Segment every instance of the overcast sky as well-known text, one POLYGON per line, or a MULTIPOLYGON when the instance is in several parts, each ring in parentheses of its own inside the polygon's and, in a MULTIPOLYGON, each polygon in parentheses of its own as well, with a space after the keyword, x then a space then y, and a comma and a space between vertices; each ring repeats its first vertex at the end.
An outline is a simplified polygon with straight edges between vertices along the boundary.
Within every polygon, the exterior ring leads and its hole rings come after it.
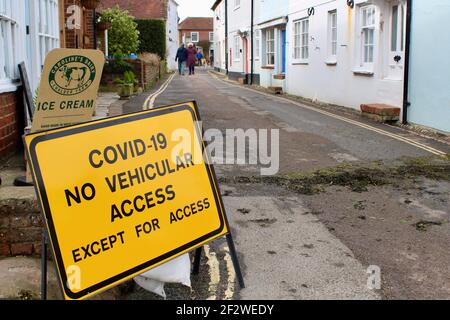
POLYGON ((175 0, 179 5, 178 10, 178 14, 180 18, 180 22, 187 17, 212 17, 213 13, 211 10, 212 5, 214 4, 215 0, 175 0))

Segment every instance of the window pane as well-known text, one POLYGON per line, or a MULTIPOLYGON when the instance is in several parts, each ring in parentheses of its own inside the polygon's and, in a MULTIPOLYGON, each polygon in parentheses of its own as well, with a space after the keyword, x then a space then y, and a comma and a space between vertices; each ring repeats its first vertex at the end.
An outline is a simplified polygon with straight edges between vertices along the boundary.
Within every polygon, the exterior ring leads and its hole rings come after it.
POLYGON ((400 42, 401 51, 404 51, 404 9, 403 5, 400 5, 400 14, 401 20, 400 18, 401 24, 401 34, 400 38, 401 44, 400 42))
POLYGON ((391 51, 397 51, 398 25, 398 5, 394 5, 392 9, 392 16, 391 39, 391 51))

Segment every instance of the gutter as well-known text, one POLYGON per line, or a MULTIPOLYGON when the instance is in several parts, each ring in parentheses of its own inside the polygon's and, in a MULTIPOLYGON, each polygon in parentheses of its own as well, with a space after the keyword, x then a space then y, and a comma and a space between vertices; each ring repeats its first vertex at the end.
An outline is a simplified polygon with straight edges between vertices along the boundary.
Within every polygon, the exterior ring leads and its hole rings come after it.
POLYGON ((229 71, 228 62, 229 55, 228 54, 228 0, 225 0, 225 61, 226 59, 225 64, 226 73, 228 76, 229 71))
POLYGON ((413 0, 407 0, 406 26, 405 53, 404 78, 403 99, 402 120, 402 124, 408 124, 408 109, 410 106, 410 102, 408 101, 409 95, 409 75, 410 63, 411 31, 412 9, 413 0))
POLYGON ((97 12, 94 8, 93 10, 93 29, 94 37, 93 41, 94 41, 93 49, 97 50, 97 21, 97 12))
POLYGON ((254 66, 254 0, 251 0, 251 66, 250 81, 250 85, 253 85, 254 66))

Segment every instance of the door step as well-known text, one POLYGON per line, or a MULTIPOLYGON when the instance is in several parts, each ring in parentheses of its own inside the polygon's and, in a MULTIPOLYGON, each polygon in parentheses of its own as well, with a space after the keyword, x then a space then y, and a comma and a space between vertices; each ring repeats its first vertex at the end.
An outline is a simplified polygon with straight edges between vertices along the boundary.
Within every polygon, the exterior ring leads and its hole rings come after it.
POLYGON ((398 121, 400 117, 400 113, 401 109, 397 107, 385 104, 361 104, 360 109, 361 107, 362 115, 373 120, 381 122, 391 122, 398 121))
POLYGON ((276 86, 271 86, 267 88, 269 89, 268 90, 275 94, 282 94, 283 92, 283 91, 282 87, 276 86))

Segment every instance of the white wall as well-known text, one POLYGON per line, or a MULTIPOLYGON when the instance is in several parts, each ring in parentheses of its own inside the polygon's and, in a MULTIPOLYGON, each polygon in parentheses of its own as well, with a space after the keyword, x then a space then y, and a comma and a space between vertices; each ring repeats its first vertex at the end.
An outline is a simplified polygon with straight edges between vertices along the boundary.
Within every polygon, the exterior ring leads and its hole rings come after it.
MULTIPOLYGON (((245 69, 245 56, 244 47, 242 39, 238 34, 239 31, 248 31, 248 56, 250 59, 250 50, 251 40, 250 36, 251 14, 251 2, 247 0, 240 0, 240 7, 236 8, 235 5, 235 0, 228 0, 228 48, 229 72, 243 73, 245 69), (236 35, 240 37, 240 48, 242 49, 242 53, 238 52, 236 55, 234 43, 236 35), (230 57, 230 48, 231 50, 231 60, 230 57)), ((250 73, 250 63, 248 68, 250 73)))
POLYGON ((214 67, 218 68, 222 71, 226 69, 225 41, 225 1, 223 1, 215 8, 213 17, 214 31, 214 67))
POLYGON ((287 29, 288 57, 286 80, 288 93, 323 102, 359 109, 361 103, 384 103, 402 107, 402 87, 404 82, 400 79, 394 80, 390 77, 389 70, 390 10, 386 0, 375 0, 369 1, 377 6, 376 20, 374 62, 372 70, 373 74, 365 75, 354 71, 363 71, 359 64, 360 30, 357 29, 359 6, 369 2, 362 0, 355 0, 355 9, 350 9, 344 1, 334 1, 318 6, 323 0, 307 0, 299 1, 291 0, 289 8, 289 21, 287 29), (306 9, 315 6, 315 14, 309 19, 309 60, 302 64, 295 64, 293 60, 294 51, 293 38, 294 21, 308 16, 306 9), (332 10, 337 10, 337 49, 336 64, 326 64, 329 59, 328 50, 328 12, 332 10))
POLYGON ((11 92, 15 91, 19 83, 15 80, 19 79, 18 64, 24 61, 25 62, 30 83, 33 91, 37 88, 41 72, 41 68, 48 52, 59 46, 59 19, 58 0, 52 0, 47 2, 47 6, 43 1, 31 0, 3 0, 0 4, 0 23, 6 27, 4 31, 4 37, 0 37, 0 74, 0 93, 11 92), (40 12, 45 12, 46 19, 39 19, 40 12), (30 33, 26 35, 26 25, 30 26, 30 33), (10 20, 15 22, 11 25, 10 20))
POLYGON ((168 1, 168 16, 166 24, 166 28, 167 58, 167 65, 169 70, 177 70, 177 63, 175 60, 176 53, 179 46, 178 15, 178 4, 172 0, 168 1))
POLYGON ((450 27, 450 0, 430 0, 428 1, 413 1, 412 16, 411 52, 410 57, 409 92, 408 100, 411 104, 408 110, 408 121, 417 124, 433 128, 450 133, 450 62, 449 58, 450 46, 448 31, 450 27), (436 42, 438 36, 443 36, 436 42))

